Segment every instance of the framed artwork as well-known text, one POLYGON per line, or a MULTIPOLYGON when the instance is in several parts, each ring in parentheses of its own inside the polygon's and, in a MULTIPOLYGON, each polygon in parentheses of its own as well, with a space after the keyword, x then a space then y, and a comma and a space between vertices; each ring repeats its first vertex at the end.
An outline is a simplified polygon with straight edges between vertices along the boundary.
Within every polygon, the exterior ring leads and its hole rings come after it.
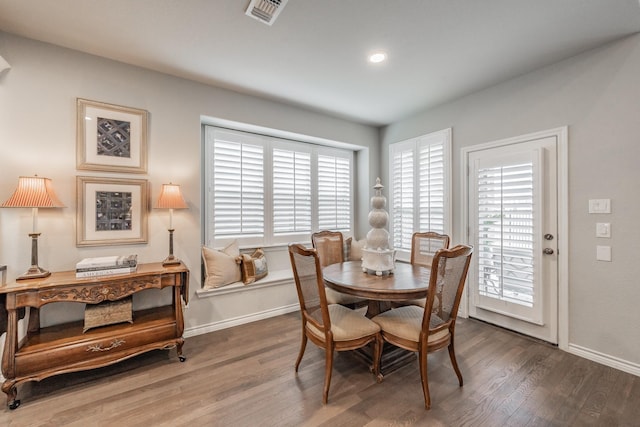
POLYGON ((116 105, 77 98, 77 169, 116 172, 147 173, 147 133, 148 111, 116 105))
POLYGON ((106 178, 77 176, 77 231, 76 246, 97 246, 148 243, 147 220, 149 205, 147 180, 140 179, 106 178))

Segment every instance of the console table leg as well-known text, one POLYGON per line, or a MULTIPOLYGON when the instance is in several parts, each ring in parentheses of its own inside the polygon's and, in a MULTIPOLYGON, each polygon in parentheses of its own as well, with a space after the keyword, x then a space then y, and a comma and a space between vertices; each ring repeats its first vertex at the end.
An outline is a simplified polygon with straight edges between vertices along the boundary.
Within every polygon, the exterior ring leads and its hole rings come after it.
POLYGON ((186 361, 186 357, 182 355, 182 348, 184 343, 184 339, 180 339, 176 344, 176 348, 178 356, 180 362, 182 362, 186 361))
POLYGON ((2 390, 7 396, 7 406, 12 410, 16 409, 20 404, 20 400, 16 400, 17 394, 17 388, 15 385, 15 381, 7 380, 2 384, 2 390))
POLYGON ((40 312, 39 308, 31 307, 29 307, 29 314, 28 333, 36 333, 39 331, 40 327, 40 312))

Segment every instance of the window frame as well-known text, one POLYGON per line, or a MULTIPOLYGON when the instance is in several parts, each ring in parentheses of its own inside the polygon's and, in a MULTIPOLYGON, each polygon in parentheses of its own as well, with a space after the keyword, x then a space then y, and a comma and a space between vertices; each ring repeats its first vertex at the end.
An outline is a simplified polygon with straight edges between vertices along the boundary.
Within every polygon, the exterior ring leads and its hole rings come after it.
MULTIPOLYGON (((443 200, 444 208, 443 221, 443 233, 451 236, 452 230, 452 196, 451 192, 452 160, 452 128, 442 130, 423 135, 389 145, 389 215, 390 219, 389 224, 390 241, 395 245, 395 226, 397 221, 394 208, 396 202, 394 157, 399 153, 408 152, 412 153, 412 187, 409 191, 412 202, 412 232, 431 230, 420 230, 420 152, 422 147, 433 144, 442 144, 443 152, 443 188, 444 194, 443 200)), ((408 261, 411 249, 409 238, 408 246, 395 247, 398 259, 408 261)))
POLYGON ((203 214, 203 244, 209 247, 223 247, 237 239, 241 248, 283 246, 291 242, 309 242, 311 233, 318 231, 319 218, 318 201, 318 155, 338 156, 348 158, 350 171, 349 178, 349 230, 340 230, 351 236, 354 228, 355 184, 355 149, 341 148, 304 141, 288 139, 275 136, 203 123, 203 204, 206 210, 203 214), (257 141, 263 146, 264 202, 264 225, 263 236, 238 236, 218 237, 214 236, 214 220, 213 175, 215 170, 213 163, 213 149, 216 130, 232 133, 241 138, 244 134, 255 145, 257 141), (273 179, 273 149, 291 150, 311 153, 311 231, 274 234, 273 179))

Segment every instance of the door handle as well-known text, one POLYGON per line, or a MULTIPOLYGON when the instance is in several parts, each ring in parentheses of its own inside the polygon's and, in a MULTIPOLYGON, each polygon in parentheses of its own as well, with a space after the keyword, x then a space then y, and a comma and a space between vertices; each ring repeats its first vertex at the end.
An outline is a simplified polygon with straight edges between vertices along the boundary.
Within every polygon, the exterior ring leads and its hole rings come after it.
POLYGON ((554 252, 554 250, 550 248, 545 248, 543 251, 544 254, 548 255, 552 255, 554 252))

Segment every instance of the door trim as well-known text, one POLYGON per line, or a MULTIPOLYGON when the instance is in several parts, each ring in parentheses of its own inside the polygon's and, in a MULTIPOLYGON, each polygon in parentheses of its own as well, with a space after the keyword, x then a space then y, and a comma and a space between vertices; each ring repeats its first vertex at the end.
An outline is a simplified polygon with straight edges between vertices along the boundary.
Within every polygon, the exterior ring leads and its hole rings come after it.
MULTIPOLYGON (((558 240, 557 244, 558 256, 558 311, 557 315, 558 327, 558 347, 563 350, 568 351, 569 347, 568 333, 569 329, 568 274, 568 233, 569 229, 568 224, 568 126, 556 128, 522 135, 515 137, 484 143, 462 148, 460 154, 461 176, 460 180, 462 188, 460 203, 461 208, 460 226, 462 241, 469 241, 469 191, 468 187, 469 163, 468 159, 471 152, 509 145, 529 139, 533 140, 548 137, 557 137, 557 178, 558 240)), ((465 287, 460 312, 460 317, 468 317, 469 309, 469 296, 468 287, 465 287)))

